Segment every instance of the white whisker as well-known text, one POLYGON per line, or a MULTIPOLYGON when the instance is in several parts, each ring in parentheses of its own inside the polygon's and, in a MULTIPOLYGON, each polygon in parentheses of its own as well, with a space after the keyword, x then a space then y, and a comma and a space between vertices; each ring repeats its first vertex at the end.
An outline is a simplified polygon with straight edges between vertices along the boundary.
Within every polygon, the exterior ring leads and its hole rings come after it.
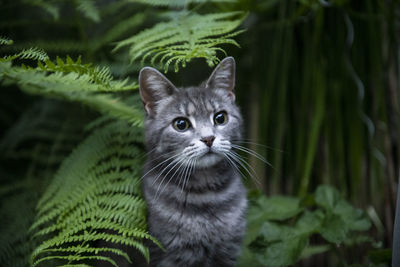
MULTIPOLYGON (((186 164, 183 172, 181 178, 180 176, 179 182, 177 187, 179 188, 182 181, 183 182, 184 182, 186 178, 188 172, 191 165, 192 161, 194 161, 194 157, 190 159, 189 160, 187 164, 186 164)), ((181 194, 183 191, 183 183, 182 183, 181 194)))
POLYGON ((269 150, 278 151, 276 152, 286 153, 285 151, 280 149, 269 146, 264 144, 259 144, 261 143, 254 142, 250 139, 244 139, 240 140, 232 140, 232 142, 236 143, 249 144, 265 148, 269 150))
POLYGON ((256 183, 259 186, 261 186, 261 184, 259 181, 259 179, 256 172, 255 171, 252 167, 252 166, 247 163, 244 159, 242 159, 240 155, 233 151, 231 151, 226 154, 229 156, 243 168, 256 183), (249 169, 250 167, 251 171, 249 169), (254 175, 252 173, 253 171, 254 175), (247 165, 248 167, 245 166, 247 165))
MULTIPOLYGON (((165 190, 168 185, 172 180, 178 172, 178 171, 182 172, 182 166, 187 166, 183 164, 186 164, 189 160, 190 162, 191 158, 187 159, 188 158, 184 158, 179 162, 181 163, 165 184, 163 188, 161 190, 159 194, 160 196, 164 190, 165 190)), ((164 176, 166 177, 168 174, 168 173, 164 176)), ((162 183, 161 181, 160 186, 162 183)), ((157 196, 156 197, 157 199, 157 196)))
MULTIPOLYGON (((177 155, 172 156, 166 159, 152 168, 143 175, 142 175, 141 179, 142 179, 148 174, 155 169, 161 165, 165 163, 169 160, 173 159, 179 156, 181 154, 177 154, 177 155)), ((171 164, 173 162, 172 160, 171 164)))
POLYGON ((251 155, 255 157, 265 163, 272 168, 274 167, 263 157, 263 156, 256 152, 252 150, 242 146, 232 144, 232 147, 246 153, 251 155))
POLYGON ((224 157, 228 160, 229 164, 235 168, 241 175, 244 179, 245 177, 245 175, 243 173, 238 167, 227 154, 223 154, 224 157))
POLYGON ((187 179, 185 176, 184 183, 182 188, 182 192, 183 192, 186 186, 189 182, 191 176, 197 161, 197 158, 194 158, 194 161, 191 162, 187 177, 187 179))
MULTIPOLYGON (((160 182, 158 184, 155 195, 154 196, 154 200, 156 201, 158 197, 158 193, 160 189, 160 188, 164 181, 168 176, 168 175, 173 169, 184 161, 184 158, 178 158, 178 159, 175 163, 162 178, 160 182)), ((153 182, 152 185, 153 186, 162 174, 168 167, 168 166, 161 171, 153 182)))

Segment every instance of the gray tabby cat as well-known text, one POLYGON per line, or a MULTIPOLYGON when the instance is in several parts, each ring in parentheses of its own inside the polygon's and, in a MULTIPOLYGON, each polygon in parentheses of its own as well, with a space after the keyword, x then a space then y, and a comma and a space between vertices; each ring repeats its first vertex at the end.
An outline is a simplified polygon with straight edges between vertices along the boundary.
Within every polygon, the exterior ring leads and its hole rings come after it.
POLYGON ((150 266, 234 266, 240 251, 241 243, 245 230, 246 192, 237 169, 232 165, 232 143, 241 139, 242 119, 238 108, 235 103, 234 87, 235 79, 235 60, 231 57, 227 57, 219 64, 206 82, 199 86, 178 89, 171 82, 155 69, 148 67, 142 69, 139 76, 141 97, 147 114, 145 123, 148 157, 143 178, 143 189, 148 208, 149 232, 160 241, 165 251, 163 251, 156 246, 150 246, 150 266))

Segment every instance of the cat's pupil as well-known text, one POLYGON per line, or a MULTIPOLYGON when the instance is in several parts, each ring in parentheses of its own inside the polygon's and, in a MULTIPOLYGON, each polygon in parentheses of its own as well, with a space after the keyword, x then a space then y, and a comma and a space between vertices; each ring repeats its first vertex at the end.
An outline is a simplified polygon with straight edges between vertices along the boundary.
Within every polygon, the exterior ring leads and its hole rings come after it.
POLYGON ((182 118, 177 118, 173 123, 174 128, 179 131, 184 131, 188 129, 190 125, 188 121, 186 119, 182 118))
POLYGON ((219 124, 223 124, 226 123, 227 119, 227 115, 226 112, 222 111, 224 112, 220 112, 215 115, 214 119, 215 123, 221 125, 219 124))
POLYGON ((186 128, 186 121, 184 120, 178 120, 177 125, 178 129, 183 130, 186 128))

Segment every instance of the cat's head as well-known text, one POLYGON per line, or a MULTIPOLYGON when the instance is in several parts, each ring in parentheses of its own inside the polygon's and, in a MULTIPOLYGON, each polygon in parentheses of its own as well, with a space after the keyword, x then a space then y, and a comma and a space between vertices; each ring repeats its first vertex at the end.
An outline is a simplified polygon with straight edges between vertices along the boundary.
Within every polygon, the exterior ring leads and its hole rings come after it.
POLYGON ((179 160, 184 164, 192 164, 196 162, 195 166, 201 168, 214 165, 231 153, 231 144, 241 138, 242 120, 239 110, 235 103, 234 87, 235 83, 235 61, 231 56, 221 61, 212 73, 207 81, 200 86, 183 88, 177 88, 162 74, 153 68, 147 67, 142 69, 139 76, 140 88, 140 93, 147 116, 145 121, 147 147, 153 157, 172 158, 179 160))

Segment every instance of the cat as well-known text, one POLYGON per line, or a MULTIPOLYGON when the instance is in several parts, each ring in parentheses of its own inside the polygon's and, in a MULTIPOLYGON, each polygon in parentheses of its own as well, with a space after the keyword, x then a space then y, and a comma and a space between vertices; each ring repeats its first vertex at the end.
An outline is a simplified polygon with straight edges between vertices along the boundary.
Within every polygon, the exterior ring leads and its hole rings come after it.
POLYGON ((183 88, 177 88, 162 74, 152 67, 146 67, 141 70, 139 76, 140 95, 146 112, 145 127, 146 144, 148 155, 144 170, 142 187, 148 208, 148 216, 149 232, 161 243, 163 250, 154 244, 150 245, 150 266, 170 267, 189 266, 234 266, 241 249, 241 245, 245 230, 245 214, 247 205, 246 190, 242 183, 238 168, 234 166, 232 145, 242 138, 242 118, 238 107, 235 103, 235 60, 231 57, 226 57, 215 69, 207 81, 198 86, 183 88))

